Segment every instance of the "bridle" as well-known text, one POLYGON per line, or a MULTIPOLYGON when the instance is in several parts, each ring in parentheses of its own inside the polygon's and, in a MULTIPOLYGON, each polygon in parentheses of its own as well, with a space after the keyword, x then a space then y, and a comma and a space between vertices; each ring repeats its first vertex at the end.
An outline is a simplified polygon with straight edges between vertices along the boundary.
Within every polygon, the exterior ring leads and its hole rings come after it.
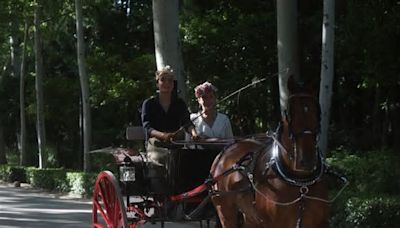
MULTIPOLYGON (((294 138, 297 136, 308 135, 310 134, 315 136, 319 135, 319 130, 320 128, 319 121, 317 127, 314 129, 304 129, 301 131, 297 133, 293 133, 292 128, 293 130, 293 121, 291 117, 295 114, 290 113, 292 111, 291 107, 291 103, 293 99, 297 98, 301 98, 310 99, 317 109, 318 121, 319 119, 320 113, 320 108, 318 100, 313 96, 308 94, 304 94, 303 93, 299 94, 294 94, 288 97, 288 106, 287 111, 285 116, 289 124, 290 136, 294 138)), ((304 109, 307 113, 310 107, 308 106, 303 106, 303 111, 304 109)))
MULTIPOLYGON (((314 140, 316 146, 315 151, 316 149, 319 154, 317 144, 318 138, 320 131, 319 119, 320 113, 320 107, 317 99, 313 96, 309 94, 303 93, 293 94, 293 95, 289 96, 287 109, 284 114, 285 119, 288 124, 288 129, 289 139, 291 140, 292 148, 285 151, 288 154, 289 160, 293 160, 297 156, 298 148, 297 142, 299 138, 307 136, 311 136, 314 140), (299 98, 311 100, 311 104, 317 109, 316 115, 318 116, 317 121, 318 123, 314 129, 310 129, 305 127, 299 131, 293 132, 294 126, 294 122, 292 116, 296 115, 291 108, 293 104, 293 100, 299 98)), ((305 113, 309 113, 312 108, 310 106, 303 104, 302 108, 305 113)), ((281 131, 277 134, 281 135, 281 131)))

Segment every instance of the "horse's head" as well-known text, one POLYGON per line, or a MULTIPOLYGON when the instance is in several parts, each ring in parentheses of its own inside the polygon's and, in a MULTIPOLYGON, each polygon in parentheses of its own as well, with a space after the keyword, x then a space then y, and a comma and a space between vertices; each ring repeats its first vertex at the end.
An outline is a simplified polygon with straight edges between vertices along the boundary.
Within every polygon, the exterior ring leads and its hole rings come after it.
POLYGON ((287 105, 287 109, 284 116, 282 118, 283 126, 281 139, 283 144, 287 151, 286 163, 290 169, 296 172, 302 172, 305 174, 315 171, 319 163, 319 154, 317 144, 317 139, 319 132, 320 124, 320 108, 319 103, 315 95, 293 80, 289 80, 288 86, 289 92, 289 96, 287 105))

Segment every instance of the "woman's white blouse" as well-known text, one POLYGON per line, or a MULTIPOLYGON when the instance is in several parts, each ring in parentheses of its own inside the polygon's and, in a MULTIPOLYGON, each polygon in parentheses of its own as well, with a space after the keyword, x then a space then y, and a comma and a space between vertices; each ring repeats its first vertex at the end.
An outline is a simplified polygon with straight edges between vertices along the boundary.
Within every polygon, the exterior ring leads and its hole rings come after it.
POLYGON ((198 113, 191 113, 190 117, 195 126, 196 130, 199 135, 203 135, 212 138, 222 138, 226 139, 233 138, 233 134, 231 124, 229 119, 226 114, 218 113, 217 114, 216 118, 211 128, 206 122, 205 122, 202 116, 198 113))

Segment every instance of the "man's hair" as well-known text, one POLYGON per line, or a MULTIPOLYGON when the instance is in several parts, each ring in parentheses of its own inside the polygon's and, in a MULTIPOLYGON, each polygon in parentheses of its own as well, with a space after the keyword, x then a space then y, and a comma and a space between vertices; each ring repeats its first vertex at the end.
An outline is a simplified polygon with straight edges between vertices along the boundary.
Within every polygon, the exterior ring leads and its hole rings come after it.
POLYGON ((161 75, 166 75, 164 74, 170 75, 174 77, 174 72, 172 68, 170 67, 172 66, 167 65, 165 66, 159 70, 155 72, 156 78, 157 81, 161 75))

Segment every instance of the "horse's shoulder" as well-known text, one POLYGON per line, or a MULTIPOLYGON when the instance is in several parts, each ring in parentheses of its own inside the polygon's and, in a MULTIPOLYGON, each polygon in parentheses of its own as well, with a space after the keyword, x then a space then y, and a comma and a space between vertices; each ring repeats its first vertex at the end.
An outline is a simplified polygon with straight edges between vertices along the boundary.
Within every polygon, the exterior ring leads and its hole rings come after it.
POLYGON ((259 147, 266 146, 264 145, 267 144, 262 141, 255 139, 251 138, 247 138, 247 139, 242 140, 237 143, 239 146, 248 147, 259 147))

